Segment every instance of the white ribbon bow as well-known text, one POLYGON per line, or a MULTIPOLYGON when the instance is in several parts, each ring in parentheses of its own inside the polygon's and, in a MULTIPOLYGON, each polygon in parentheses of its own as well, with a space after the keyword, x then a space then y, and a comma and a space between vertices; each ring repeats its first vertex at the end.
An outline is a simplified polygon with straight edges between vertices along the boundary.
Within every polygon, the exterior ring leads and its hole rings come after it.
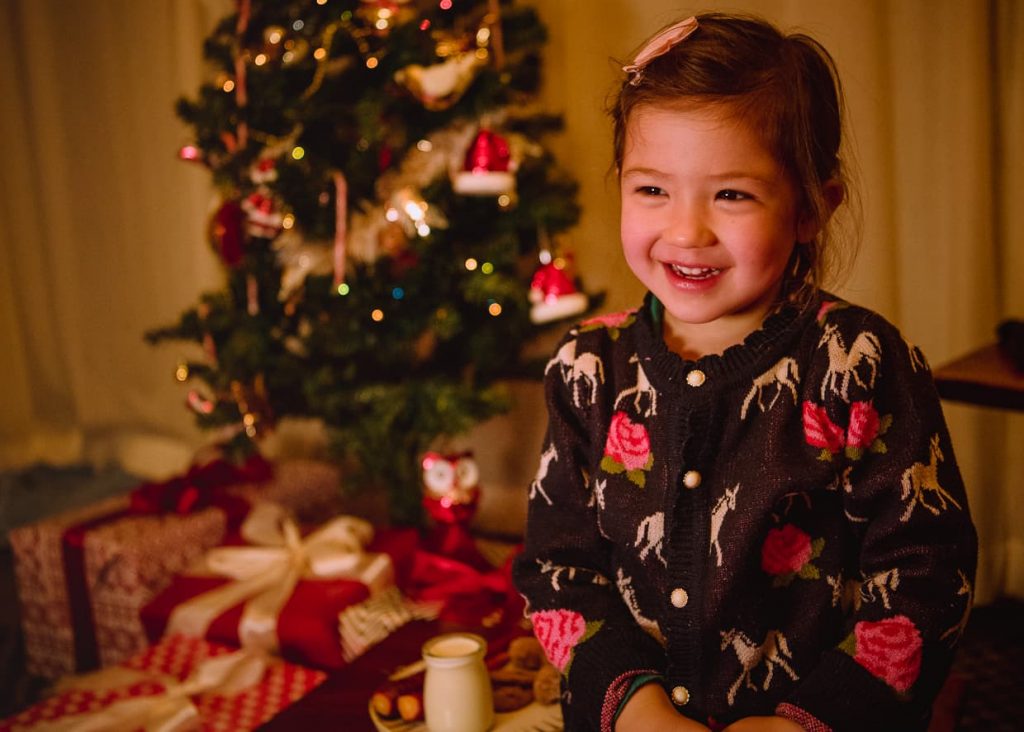
POLYGON ((270 652, 278 651, 277 624, 280 613, 303 575, 324 579, 347 577, 365 583, 373 594, 393 582, 393 569, 389 555, 365 553, 363 547, 373 539, 373 527, 368 521, 345 515, 332 520, 303 540, 295 523, 279 505, 261 502, 254 507, 241 529, 242 537, 256 546, 215 548, 206 554, 206 564, 211 571, 231 578, 235 581, 181 603, 171 613, 165 634, 181 633, 194 637, 204 637, 210 625, 222 613, 242 602, 246 602, 239 627, 239 640, 242 648, 256 648, 270 652))
POLYGON ((228 695, 235 694, 260 682, 267 667, 267 660, 264 654, 241 650, 207 659, 199 664, 185 681, 177 683, 155 675, 120 667, 112 668, 74 678, 65 684, 64 689, 89 689, 95 691, 107 690, 147 680, 156 680, 165 685, 165 691, 155 695, 131 698, 116 702, 101 710, 67 716, 44 723, 40 728, 52 732, 130 732, 140 729, 150 732, 183 732, 200 728, 199 711, 189 698, 198 694, 212 693, 228 695))

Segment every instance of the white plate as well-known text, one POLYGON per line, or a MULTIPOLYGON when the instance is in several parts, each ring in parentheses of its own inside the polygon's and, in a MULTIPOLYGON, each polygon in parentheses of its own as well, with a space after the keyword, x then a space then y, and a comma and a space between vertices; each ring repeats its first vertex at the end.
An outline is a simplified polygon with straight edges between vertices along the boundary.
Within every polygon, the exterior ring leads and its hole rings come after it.
MULTIPOLYGON (((563 728, 560 704, 542 705, 535 702, 513 712, 495 714, 495 725, 491 728, 491 732, 562 732, 563 728)), ((369 709, 370 716, 378 732, 428 732, 426 726, 422 721, 408 722, 400 720, 388 720, 380 718, 371 705, 369 709)))

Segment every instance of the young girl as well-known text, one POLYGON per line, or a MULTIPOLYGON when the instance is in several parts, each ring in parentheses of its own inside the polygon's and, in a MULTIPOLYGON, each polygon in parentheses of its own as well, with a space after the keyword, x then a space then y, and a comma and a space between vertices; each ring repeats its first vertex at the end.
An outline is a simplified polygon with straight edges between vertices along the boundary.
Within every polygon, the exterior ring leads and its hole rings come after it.
POLYGON ((922 353, 880 316, 819 290, 830 217, 846 193, 840 157, 841 98, 832 60, 819 44, 804 35, 785 35, 761 20, 705 14, 678 23, 654 37, 627 68, 613 111, 615 153, 621 188, 621 237, 627 264, 650 292, 640 309, 583 322, 568 333, 545 371, 550 422, 538 475, 530 487, 527 537, 514 574, 538 638, 562 676, 566 730, 923 730, 969 615, 977 542, 938 398, 922 353))

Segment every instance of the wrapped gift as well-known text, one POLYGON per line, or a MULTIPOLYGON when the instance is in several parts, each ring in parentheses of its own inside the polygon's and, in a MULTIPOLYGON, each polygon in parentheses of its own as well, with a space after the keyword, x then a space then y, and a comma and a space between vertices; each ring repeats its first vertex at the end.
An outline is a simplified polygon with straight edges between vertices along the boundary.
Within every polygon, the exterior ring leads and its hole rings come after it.
POLYGON ((299 514, 320 516, 336 511, 340 489, 337 470, 328 464, 309 461, 284 462, 271 471, 269 464, 256 459, 239 468, 218 460, 194 467, 185 474, 164 482, 139 485, 131 494, 56 515, 10 532, 29 673, 49 678, 119 662, 146 645, 147 638, 139 617, 139 608, 170 583, 171 578, 196 562, 207 550, 221 543, 230 527, 239 524, 254 500, 266 494, 299 514))
POLYGON ((276 652, 295 662, 328 669, 339 669, 395 628, 423 613, 398 593, 396 582, 403 583, 410 572, 419 537, 413 529, 374 531, 368 522, 349 516, 338 517, 301 539, 296 525, 271 503, 256 506, 241 529, 250 546, 224 546, 209 551, 200 563, 172 581, 171 585, 143 607, 140 616, 151 641, 165 634, 185 633, 219 642, 276 652))
POLYGON ((302 522, 322 521, 326 518, 336 515, 341 511, 341 481, 339 468, 333 463, 309 459, 294 459, 273 463, 273 476, 268 481, 257 483, 251 482, 241 483, 229 489, 230 493, 243 497, 251 503, 262 501, 272 502, 285 507, 302 522))
POLYGON ((203 552, 222 541, 226 528, 225 512, 212 506, 186 515, 140 515, 129 512, 130 497, 122 496, 13 530, 10 535, 14 559, 28 672, 48 678, 118 662, 146 645, 146 636, 137 615, 139 607, 169 582, 172 576, 200 558, 203 552))
POLYGON ((187 729, 244 731, 254 729, 322 683, 326 677, 324 673, 260 654, 237 650, 202 640, 172 635, 118 665, 88 674, 62 679, 52 696, 14 716, 0 722, 0 732, 35 729, 58 730, 86 730, 187 729))

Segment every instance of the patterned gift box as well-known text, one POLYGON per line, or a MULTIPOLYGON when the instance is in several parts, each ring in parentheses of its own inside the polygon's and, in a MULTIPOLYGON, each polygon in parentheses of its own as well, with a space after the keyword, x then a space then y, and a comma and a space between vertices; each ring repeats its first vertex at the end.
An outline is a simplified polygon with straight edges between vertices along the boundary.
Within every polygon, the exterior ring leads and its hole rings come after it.
MULTIPOLYGON (((415 618, 431 616, 437 609, 410 603, 398 589, 408 579, 419 540, 417 532, 411 529, 391 529, 378 532, 351 568, 332 578, 312 578, 307 571, 297 582, 275 617, 270 616, 275 628, 270 642, 263 637, 245 638, 243 615, 247 602, 260 593, 255 591, 246 599, 219 601, 209 593, 240 587, 247 581, 212 574, 204 559, 186 573, 175 577, 170 585, 141 609, 140 616, 151 641, 155 641, 171 627, 171 632, 202 633, 207 640, 236 646, 250 644, 263 646, 294 662, 325 669, 341 668, 396 628, 415 618), (188 603, 203 602, 211 599, 212 608, 200 610, 202 619, 176 622, 171 617, 188 603)), ((221 547, 210 555, 233 549, 239 547, 221 547)), ((243 551, 262 549, 243 546, 243 551)), ((342 517, 336 521, 345 522, 349 517, 342 517)))
MULTIPOLYGON (((194 638, 171 636, 148 648, 113 668, 63 680, 54 695, 14 716, 0 722, 0 732, 15 732, 20 730, 61 728, 62 724, 70 726, 72 716, 81 721, 86 721, 78 716, 107 710, 108 715, 119 702, 156 698, 191 678, 195 680, 197 668, 210 659, 226 661, 235 649, 194 638)), ((210 732, 224 730, 239 732, 255 729, 324 681, 327 674, 277 659, 255 667, 257 683, 235 691, 211 689, 185 697, 198 714, 198 728, 210 732)), ((111 729, 119 726, 111 722, 90 729, 111 729)), ((135 715, 133 726, 142 727, 145 721, 135 715)))
POLYGON ((211 507, 189 515, 141 516, 128 514, 129 497, 123 496, 59 515, 14 530, 9 534, 14 557, 28 672, 51 679, 80 670, 118 662, 147 644, 137 609, 174 576, 223 539, 226 526, 225 512, 211 507), (70 538, 77 546, 68 546, 70 538))
MULTIPOLYGON (((11 540, 29 673, 48 678, 116 663, 146 646, 147 638, 139 617, 139 608, 170 583, 171 578, 196 562, 208 550, 223 541, 231 515, 258 498, 269 497, 302 516, 322 517, 337 512, 341 483, 336 467, 315 461, 292 461, 276 466, 273 477, 265 483, 239 483, 225 490, 226 501, 186 513, 139 514, 133 511, 133 501, 150 483, 128 496, 116 497, 84 508, 62 513, 11 531, 11 540)), ((188 490, 174 494, 188 499, 188 490)))

